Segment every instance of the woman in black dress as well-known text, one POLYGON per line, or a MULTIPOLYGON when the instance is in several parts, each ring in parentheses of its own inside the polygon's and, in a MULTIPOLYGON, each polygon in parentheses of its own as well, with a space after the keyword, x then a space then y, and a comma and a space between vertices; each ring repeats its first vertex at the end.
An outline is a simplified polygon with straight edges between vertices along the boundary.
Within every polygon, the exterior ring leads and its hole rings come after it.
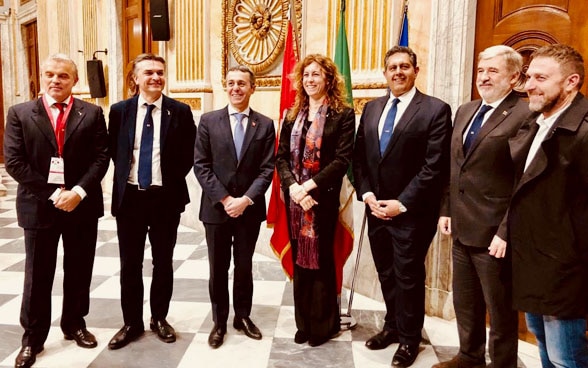
POLYGON ((300 344, 308 341, 311 346, 321 345, 339 332, 340 324, 334 257, 334 233, 338 218, 339 196, 343 178, 348 169, 352 154, 355 125, 355 111, 346 103, 344 82, 332 60, 322 55, 313 54, 298 63, 293 74, 294 85, 297 91, 295 103, 289 111, 282 126, 276 164, 288 208, 289 232, 294 264, 294 298, 296 326, 295 342, 300 344))

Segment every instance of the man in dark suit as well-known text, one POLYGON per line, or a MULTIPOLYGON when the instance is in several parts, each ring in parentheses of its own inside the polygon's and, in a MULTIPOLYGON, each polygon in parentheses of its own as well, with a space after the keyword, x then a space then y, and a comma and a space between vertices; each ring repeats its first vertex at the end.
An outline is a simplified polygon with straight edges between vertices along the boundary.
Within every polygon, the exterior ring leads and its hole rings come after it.
POLYGON ((185 179, 193 163, 193 147, 196 130, 192 113, 189 106, 162 94, 165 83, 165 59, 153 54, 140 54, 133 62, 133 78, 138 90, 138 95, 113 105, 109 115, 110 150, 115 167, 112 197, 112 214, 116 217, 121 263, 121 302, 123 313, 124 325, 109 342, 109 349, 119 349, 144 333, 143 312, 143 290, 142 270, 146 237, 148 233, 152 254, 153 271, 149 301, 151 310, 150 327, 162 341, 169 343, 176 341, 175 331, 166 319, 173 290, 173 254, 181 214, 189 200, 187 185, 185 179))
POLYGON ((38 99, 13 106, 9 109, 4 137, 4 151, 6 170, 18 183, 16 208, 19 226, 24 229, 26 258, 25 267, 25 277, 20 320, 25 331, 22 340, 22 348, 16 359, 15 367, 30 367, 35 362, 37 354, 42 351, 51 325, 51 292, 55 271, 59 238, 63 238, 64 262, 63 306, 60 326, 66 340, 75 340, 80 347, 93 348, 97 346, 96 338, 86 328, 84 318, 89 312, 89 293, 97 238, 98 218, 103 215, 103 202, 101 181, 108 167, 108 150, 106 125, 101 108, 74 98, 71 93, 78 80, 77 66, 67 55, 57 54, 49 57, 41 66, 41 79, 44 96, 38 99))
POLYGON ((422 94, 414 85, 419 70, 415 53, 408 47, 395 46, 387 52, 384 61, 384 74, 390 89, 389 95, 375 99, 365 106, 358 129, 353 164, 358 198, 365 202, 368 219, 368 233, 372 252, 387 309, 383 331, 369 339, 365 345, 370 349, 382 349, 394 342, 401 342, 392 360, 393 366, 406 367, 412 365, 418 355, 424 318, 424 289, 425 273, 424 260, 431 241, 435 233, 444 175, 448 173, 448 156, 451 128, 451 111, 447 104, 433 97, 422 94))
POLYGON ((584 79, 583 57, 571 47, 564 45, 547 45, 532 53, 525 86, 529 99, 529 108, 537 114, 526 122, 517 135, 509 143, 518 179, 513 193, 508 216, 508 241, 512 249, 513 303, 515 308, 526 312, 527 327, 536 336, 543 367, 588 367, 588 347, 585 333, 588 308, 588 100, 579 92, 584 79))
POLYGON ((194 171, 203 190, 199 218, 204 224, 208 249, 210 271, 209 288, 214 324, 207 343, 213 348, 219 348, 223 343, 229 311, 228 271, 233 247, 234 267, 233 303, 235 312, 233 326, 253 339, 261 339, 262 335, 250 318, 253 291, 252 268, 252 258, 262 222, 266 219, 265 194, 273 176, 275 132, 273 121, 267 117, 252 110, 249 106, 250 96, 255 92, 255 78, 251 70, 244 66, 237 66, 227 71, 226 84, 229 106, 202 115, 195 145, 194 171))
POLYGON ((517 367, 518 327, 518 313, 512 309, 510 263, 510 254, 507 250, 506 235, 506 215, 514 182, 514 171, 507 140, 514 136, 529 113, 528 104, 517 96, 513 89, 519 81, 523 62, 521 55, 508 46, 499 45, 490 47, 480 53, 478 59, 476 86, 482 99, 466 103, 459 108, 455 116, 450 158, 450 180, 446 195, 443 201, 439 226, 441 233, 453 236, 453 299, 460 341, 459 354, 449 361, 436 364, 433 368, 484 368, 486 344, 486 308, 490 317, 490 330, 488 347, 490 359, 494 367, 517 367))

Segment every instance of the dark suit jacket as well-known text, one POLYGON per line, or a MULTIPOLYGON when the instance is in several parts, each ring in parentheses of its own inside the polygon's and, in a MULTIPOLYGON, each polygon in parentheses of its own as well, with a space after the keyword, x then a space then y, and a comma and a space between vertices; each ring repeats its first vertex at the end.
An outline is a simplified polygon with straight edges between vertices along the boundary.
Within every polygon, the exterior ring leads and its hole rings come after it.
POLYGON ((508 241, 513 251, 513 302, 516 309, 537 314, 557 316, 563 318, 585 318, 588 311, 588 101, 580 92, 568 108, 557 120, 545 139, 527 170, 522 174, 529 148, 537 130, 537 125, 534 118, 528 120, 516 136, 509 141, 511 153, 519 178, 512 197, 508 219, 508 241))
POLYGON ((456 113, 451 144, 450 165, 450 180, 440 215, 451 217, 452 237, 464 245, 488 248, 494 235, 498 235, 501 239, 506 240, 506 214, 514 184, 514 169, 507 140, 514 136, 530 113, 527 102, 518 98, 515 92, 511 92, 491 114, 479 132, 468 153, 464 158, 463 136, 483 100, 477 100, 463 104, 456 113))
POLYGON ((203 114, 200 121, 194 151, 194 171, 202 189, 202 199, 199 216, 202 222, 213 224, 223 223, 229 219, 220 200, 227 196, 239 197, 246 195, 255 203, 246 209, 243 215, 253 221, 263 222, 266 217, 265 193, 271 182, 274 166, 275 129, 271 119, 250 109, 249 117, 241 153, 241 160, 237 159, 232 136, 228 107, 222 109, 203 114))
MULTIPOLYGON (((318 230, 326 228, 330 230, 320 234, 320 239, 325 241, 321 249, 325 248, 329 258, 333 259, 333 237, 334 225, 338 217, 339 197, 343 178, 347 171, 351 162, 355 129, 355 116, 353 108, 347 108, 338 113, 330 109, 328 110, 322 137, 322 143, 320 153, 320 170, 313 178, 318 187, 309 193, 319 204, 313 208, 317 216, 318 230)), ((295 178, 291 170, 290 157, 290 139, 294 121, 285 120, 280 135, 280 142, 275 164, 280 177, 282 187, 286 197, 286 205, 289 205, 289 186, 296 182, 295 178)), ((325 256, 318 259, 325 259, 325 256)))
MULTIPOLYGON (((166 198, 165 202, 178 211, 183 212, 185 206, 190 200, 185 178, 193 164, 193 147, 196 131, 192 113, 189 106, 164 95, 162 103, 160 141, 162 185, 162 193, 166 198)), ((115 167, 112 200, 112 215, 116 215, 122 203, 131 167, 136 124, 138 96, 111 105, 109 117, 110 150, 115 167)))
MULTIPOLYGON (((19 183, 18 188, 16 206, 19 225, 24 228, 47 228, 53 224, 57 210, 49 199, 50 195, 60 186, 47 183, 51 157, 58 157, 58 150, 54 130, 41 98, 16 105, 9 109, 4 136, 4 153, 7 172, 19 183)), ((87 195, 73 212, 77 216, 91 216, 97 218, 103 215, 103 201, 101 181, 107 170, 109 160, 106 125, 101 107, 80 100, 74 99, 73 105, 67 120, 63 153, 65 172, 65 188, 70 189, 77 184, 86 191, 87 195)))
POLYGON ((396 217, 410 217, 418 221, 419 214, 427 214, 437 216, 444 180, 443 176, 448 174, 448 158, 451 129, 451 113, 449 105, 439 99, 423 94, 417 90, 413 99, 396 125, 393 135, 384 155, 380 158, 378 130, 378 122, 390 95, 381 97, 366 103, 357 132, 353 164, 355 184, 359 201, 362 200, 362 194, 372 191, 377 199, 383 200, 398 199, 409 211, 396 217))

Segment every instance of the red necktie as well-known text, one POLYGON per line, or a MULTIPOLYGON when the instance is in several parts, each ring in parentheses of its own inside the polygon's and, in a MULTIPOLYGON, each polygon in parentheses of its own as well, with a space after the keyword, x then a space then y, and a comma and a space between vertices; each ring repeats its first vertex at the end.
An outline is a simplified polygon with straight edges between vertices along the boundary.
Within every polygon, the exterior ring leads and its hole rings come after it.
POLYGON ((62 155, 64 142, 65 130, 65 121, 64 117, 67 104, 63 103, 55 103, 54 106, 58 108, 59 112, 58 116, 57 116, 55 129, 56 137, 58 148, 58 152, 61 157, 62 155))

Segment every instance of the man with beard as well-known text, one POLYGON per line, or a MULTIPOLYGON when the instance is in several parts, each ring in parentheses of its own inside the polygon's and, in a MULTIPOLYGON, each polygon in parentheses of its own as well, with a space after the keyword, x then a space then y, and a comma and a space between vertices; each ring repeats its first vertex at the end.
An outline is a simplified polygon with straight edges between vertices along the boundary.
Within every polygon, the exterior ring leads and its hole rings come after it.
POLYGON ((514 136, 529 113, 528 104, 512 90, 520 78, 523 61, 522 56, 509 46, 498 45, 487 48, 479 54, 476 84, 481 99, 463 104, 457 111, 454 121, 450 163, 451 169, 449 187, 443 202, 439 224, 440 233, 453 236, 452 256, 453 268, 453 302, 456 315, 460 345, 459 353, 449 361, 436 364, 432 368, 484 368, 486 345, 486 309, 490 315, 489 355, 494 367, 516 367, 518 338, 517 312, 512 309, 511 297, 510 254, 507 250, 506 235, 506 215, 515 176, 507 139, 514 136))
POLYGON ((569 45, 548 45, 533 52, 527 74, 528 78, 525 87, 529 97, 529 108, 537 114, 524 125, 515 138, 510 141, 510 148, 518 178, 512 197, 508 219, 508 242, 512 247, 513 303, 515 308, 526 312, 527 327, 536 336, 543 367, 588 367, 588 351, 586 337, 586 316, 588 312, 588 204, 588 101, 579 91, 584 79, 583 57, 569 45))

